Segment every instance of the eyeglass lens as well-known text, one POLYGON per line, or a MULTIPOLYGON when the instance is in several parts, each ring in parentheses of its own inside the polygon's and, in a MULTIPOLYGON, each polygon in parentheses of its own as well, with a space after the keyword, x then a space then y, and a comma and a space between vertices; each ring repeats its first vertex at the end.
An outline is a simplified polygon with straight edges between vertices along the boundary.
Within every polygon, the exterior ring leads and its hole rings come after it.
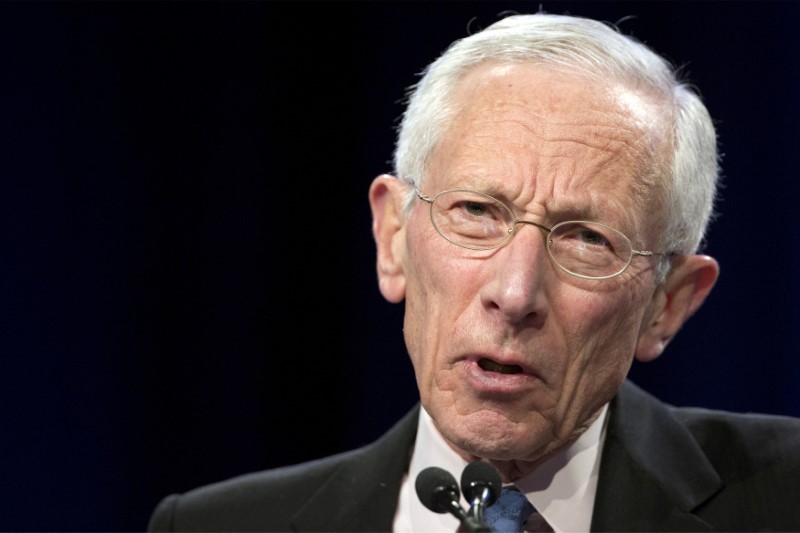
MULTIPOLYGON (((522 220, 517 220, 508 206, 496 199, 483 193, 466 190, 444 191, 435 197, 431 206, 431 219, 436 230, 447 240, 462 247, 479 250, 485 250, 498 247, 509 241, 519 229, 520 225, 536 224, 522 220)), ((568 272, 582 277, 595 278, 611 277, 623 271, 631 261, 632 253, 630 242, 622 233, 602 224, 586 221, 567 221, 555 225, 547 235, 547 246, 550 256, 558 266, 568 272)))

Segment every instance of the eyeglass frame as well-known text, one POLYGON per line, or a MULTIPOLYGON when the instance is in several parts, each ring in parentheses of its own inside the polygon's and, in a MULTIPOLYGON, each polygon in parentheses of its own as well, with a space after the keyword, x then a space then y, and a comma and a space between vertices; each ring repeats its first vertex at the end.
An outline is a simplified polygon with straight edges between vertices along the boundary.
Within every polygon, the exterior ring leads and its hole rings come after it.
POLYGON ((628 236, 618 230, 600 222, 581 220, 571 220, 559 222, 551 228, 533 221, 518 219, 509 205, 502 201, 486 193, 472 189, 458 188, 444 190, 431 197, 423 193, 415 187, 416 197, 429 204, 429 215, 432 225, 438 234, 447 241, 462 248, 483 251, 496 249, 504 246, 512 240, 517 233, 516 228, 517 224, 526 224, 534 226, 546 231, 547 238, 545 247, 548 251, 548 255, 555 265, 566 273, 579 278, 593 280, 604 280, 618 276, 627 270, 631 264, 635 256, 649 257, 660 256, 667 257, 677 255, 673 252, 658 252, 647 250, 636 250, 628 236), (444 235, 433 220, 433 204, 438 197, 445 193, 460 192, 474 193, 488 198, 503 206, 513 217, 512 223, 508 230, 509 237, 494 246, 477 247, 461 244, 452 240, 444 235), (553 256, 551 249, 553 241, 549 236, 555 228, 567 224, 584 224, 584 223, 600 225, 620 235, 628 244, 631 253, 625 265, 615 273, 599 277, 580 274, 571 271, 559 263, 553 256))

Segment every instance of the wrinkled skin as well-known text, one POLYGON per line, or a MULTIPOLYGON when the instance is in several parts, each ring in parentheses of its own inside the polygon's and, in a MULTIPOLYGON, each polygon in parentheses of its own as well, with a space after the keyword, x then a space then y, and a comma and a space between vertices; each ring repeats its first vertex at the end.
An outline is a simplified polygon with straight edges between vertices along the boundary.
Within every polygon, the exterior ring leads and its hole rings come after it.
MULTIPOLYGON (((634 357, 647 361, 659 356, 673 335, 701 304, 717 279, 718 267, 713 258, 697 255, 677 257, 665 282, 656 285, 653 258, 637 257, 624 273, 609 280, 585 280, 558 270, 547 254, 543 231, 525 225, 508 245, 489 251, 467 250, 447 242, 431 226, 428 203, 417 201, 407 219, 401 207, 408 186, 390 175, 375 178, 370 191, 380 290, 389 302, 405 302, 404 336, 414 368, 422 404, 452 448, 468 460, 484 459, 497 467, 506 482, 530 472, 543 457, 573 441, 588 427, 624 381, 634 357), (510 373, 497 372, 495 362, 506 366, 510 373)), ((451 188, 470 188, 486 192, 512 205, 518 217, 550 226, 565 220, 598 220, 627 234, 635 248, 653 250, 658 244, 661 221, 655 196, 642 186, 643 176, 655 168, 657 154, 670 144, 666 131, 661 131, 656 101, 616 83, 599 84, 538 66, 485 64, 474 68, 460 83, 453 101, 459 103, 458 115, 434 153, 422 189, 429 197, 451 188)))

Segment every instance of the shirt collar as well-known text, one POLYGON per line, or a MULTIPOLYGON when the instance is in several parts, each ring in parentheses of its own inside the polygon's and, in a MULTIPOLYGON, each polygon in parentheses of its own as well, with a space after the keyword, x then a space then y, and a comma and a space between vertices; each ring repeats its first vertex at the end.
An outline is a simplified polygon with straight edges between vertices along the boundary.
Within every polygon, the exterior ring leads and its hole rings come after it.
POLYGON ((606 404, 597 418, 583 434, 569 446, 559 451, 539 465, 534 472, 516 481, 515 485, 524 493, 553 529, 557 532, 589 531, 594 506, 602 447, 605 439, 605 430, 608 408, 606 404))
MULTIPOLYGON (((543 462, 534 472, 514 483, 525 494, 556 532, 589 531, 590 527, 598 477, 600 455, 605 435, 604 429, 608 408, 606 404, 600 415, 578 439, 543 462)), ((459 521, 449 513, 437 514, 427 509, 417 497, 414 482, 421 471, 430 466, 437 466, 452 473, 457 483, 467 462, 452 450, 436 428, 429 414, 421 407, 415 444, 408 472, 401 489, 394 532, 457 531, 459 521)), ((469 506, 462 494, 461 503, 466 510, 469 506)))

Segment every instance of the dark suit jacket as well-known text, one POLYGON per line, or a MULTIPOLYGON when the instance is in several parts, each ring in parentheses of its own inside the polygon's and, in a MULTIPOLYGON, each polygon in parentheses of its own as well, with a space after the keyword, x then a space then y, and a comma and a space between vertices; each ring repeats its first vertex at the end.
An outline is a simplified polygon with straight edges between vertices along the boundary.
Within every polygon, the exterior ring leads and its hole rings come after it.
MULTIPOLYGON (((800 419, 752 414, 738 414, 695 408, 676 408, 665 404, 630 383, 625 383, 611 405, 608 429, 602 457, 591 530, 597 531, 800 531, 800 419)), ((308 463, 246 475, 163 499, 153 513, 148 527, 149 531, 391 531, 399 491, 414 442, 419 411, 418 405, 376 442, 359 449, 308 463)))

